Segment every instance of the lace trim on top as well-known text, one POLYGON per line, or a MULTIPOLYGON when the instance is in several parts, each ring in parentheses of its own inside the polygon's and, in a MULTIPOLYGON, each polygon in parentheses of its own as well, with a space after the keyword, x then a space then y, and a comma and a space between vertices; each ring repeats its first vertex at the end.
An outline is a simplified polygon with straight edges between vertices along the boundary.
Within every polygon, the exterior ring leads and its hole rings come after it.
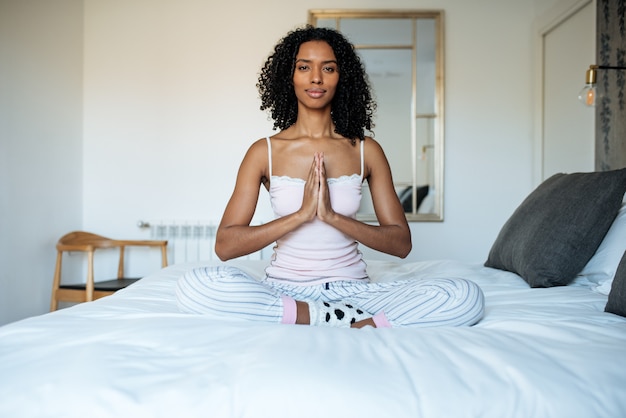
MULTIPOLYGON (((343 175, 337 178, 328 178, 327 181, 328 184, 334 184, 346 182, 356 180, 361 181, 361 176, 357 173, 350 175, 343 175)), ((270 181, 271 182, 275 181, 276 182, 288 182, 296 184, 303 184, 307 182, 304 179, 287 176, 283 175, 284 176, 276 176, 272 175, 270 181)))

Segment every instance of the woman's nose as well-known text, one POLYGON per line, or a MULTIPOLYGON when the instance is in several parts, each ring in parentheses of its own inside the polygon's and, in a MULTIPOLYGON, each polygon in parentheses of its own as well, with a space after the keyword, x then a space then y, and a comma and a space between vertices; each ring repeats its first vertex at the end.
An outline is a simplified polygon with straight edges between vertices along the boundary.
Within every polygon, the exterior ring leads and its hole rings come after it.
POLYGON ((321 71, 315 71, 315 69, 312 73, 311 82, 314 84, 322 84, 322 80, 321 71))

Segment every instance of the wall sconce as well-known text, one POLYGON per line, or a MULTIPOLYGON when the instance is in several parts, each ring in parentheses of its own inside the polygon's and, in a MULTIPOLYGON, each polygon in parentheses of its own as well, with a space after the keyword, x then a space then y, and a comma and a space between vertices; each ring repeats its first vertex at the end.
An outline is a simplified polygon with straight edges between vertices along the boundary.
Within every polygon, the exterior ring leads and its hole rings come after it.
POLYGON ((590 66, 586 73, 585 81, 585 85, 580 92, 578 97, 581 102, 586 106, 590 107, 594 107, 596 102, 596 76, 597 70, 626 70, 626 67, 593 65, 590 66))

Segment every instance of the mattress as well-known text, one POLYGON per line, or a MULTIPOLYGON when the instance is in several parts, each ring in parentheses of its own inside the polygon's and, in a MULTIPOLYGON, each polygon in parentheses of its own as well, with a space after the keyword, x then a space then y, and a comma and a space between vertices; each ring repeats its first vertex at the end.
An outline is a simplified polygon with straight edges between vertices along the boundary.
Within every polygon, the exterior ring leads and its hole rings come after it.
MULTIPOLYGON (((452 328, 346 329, 217 320, 178 312, 175 297, 175 282, 189 269, 213 263, 175 264, 148 276, 111 296, 0 327, 0 417, 437 417, 626 417, 626 364, 623 359, 626 342, 626 318, 603 312, 608 297, 581 284, 533 289, 516 274, 475 264, 439 260, 407 263, 384 261, 368 261, 368 271, 375 282, 407 278, 422 280, 437 277, 462 277, 476 282, 485 292, 485 317, 474 327, 452 328)), ((238 260, 227 262, 255 276, 262 276, 266 261, 238 260)))

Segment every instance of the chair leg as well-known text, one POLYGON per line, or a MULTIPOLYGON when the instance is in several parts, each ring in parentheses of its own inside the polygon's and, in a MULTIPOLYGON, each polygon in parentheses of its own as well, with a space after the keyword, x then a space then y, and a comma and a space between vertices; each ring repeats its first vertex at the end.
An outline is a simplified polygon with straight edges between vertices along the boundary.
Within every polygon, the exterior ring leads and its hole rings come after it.
POLYGON ((117 277, 119 279, 124 277, 125 263, 125 246, 120 246, 119 259, 117 277))
POLYGON ((86 301, 93 301, 94 285, 94 249, 91 249, 88 253, 88 273, 86 287, 86 301))
POLYGON ((58 309, 57 290, 59 289, 61 277, 62 257, 62 251, 57 251, 57 255, 54 275, 52 288, 51 303, 50 311, 54 311, 58 309))
POLYGON ((162 246, 161 247, 162 266, 162 268, 167 267, 168 263, 167 258, 167 246, 166 244, 162 246))

